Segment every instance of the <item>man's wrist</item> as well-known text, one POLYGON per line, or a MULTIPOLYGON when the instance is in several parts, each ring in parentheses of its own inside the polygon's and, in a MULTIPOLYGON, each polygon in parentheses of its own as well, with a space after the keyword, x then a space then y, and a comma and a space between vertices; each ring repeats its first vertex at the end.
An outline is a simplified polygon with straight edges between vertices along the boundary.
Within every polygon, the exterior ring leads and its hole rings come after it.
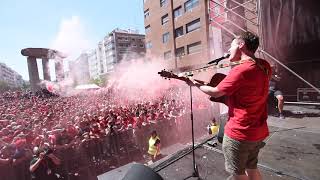
POLYGON ((200 83, 196 81, 193 81, 193 83, 196 87, 200 88, 199 87, 203 85, 203 84, 200 83))

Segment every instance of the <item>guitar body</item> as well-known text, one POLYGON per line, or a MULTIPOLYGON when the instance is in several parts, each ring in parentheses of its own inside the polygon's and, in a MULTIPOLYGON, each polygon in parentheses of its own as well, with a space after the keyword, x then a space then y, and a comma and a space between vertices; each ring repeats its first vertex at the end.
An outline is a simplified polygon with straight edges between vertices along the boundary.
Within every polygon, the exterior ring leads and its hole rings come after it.
MULTIPOLYGON (((215 87, 227 76, 224 74, 220 73, 216 73, 216 75, 215 73, 211 79, 209 84, 206 85, 210 86, 215 87)), ((227 96, 223 96, 218 98, 210 97, 210 99, 209 97, 210 101, 222 103, 226 105, 227 105, 227 96)))

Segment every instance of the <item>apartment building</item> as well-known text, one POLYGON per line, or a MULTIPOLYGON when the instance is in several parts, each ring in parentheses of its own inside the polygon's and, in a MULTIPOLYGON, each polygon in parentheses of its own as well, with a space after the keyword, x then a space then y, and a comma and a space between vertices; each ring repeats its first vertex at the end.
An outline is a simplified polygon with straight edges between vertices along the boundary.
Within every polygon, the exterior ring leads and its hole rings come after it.
POLYGON ((99 66, 100 62, 99 64, 97 53, 98 53, 97 48, 93 50, 92 50, 88 52, 87 51, 89 73, 90 78, 93 79, 99 78, 99 74, 100 70, 99 66))
POLYGON ((170 68, 177 68, 186 67, 194 65, 206 63, 210 59, 220 57, 228 50, 233 37, 232 33, 237 34, 244 30, 248 30, 258 34, 257 19, 257 4, 256 0, 178 0, 144 0, 144 19, 146 38, 146 44, 147 52, 155 56, 163 58, 168 63, 170 68))
MULTIPOLYGON (((244 31, 250 31, 259 34, 258 11, 258 6, 257 0, 210 0, 209 5, 210 35, 211 43, 213 48, 216 52, 220 50, 225 52, 229 49, 231 41, 233 40, 234 36, 244 31), (217 42, 221 49, 217 48, 217 42)), ((221 56, 221 53, 216 53, 215 55, 220 54, 217 56, 221 56)))
POLYGON ((88 54, 87 52, 83 52, 76 60, 72 61, 69 62, 69 77, 73 79, 74 80, 76 84, 85 84, 89 82, 90 78, 89 67, 88 58, 88 54))
POLYGON ((0 81, 2 81, 6 82, 9 86, 14 87, 22 87, 22 86, 24 82, 21 75, 16 72, 5 64, 4 63, 0 63, 0 81))
POLYGON ((167 62, 168 68, 181 68, 206 63, 209 59, 209 30, 208 7, 207 1, 199 0, 144 0, 144 19, 146 38, 146 43, 147 53, 157 57, 163 58, 167 62))
POLYGON ((116 65, 123 61, 127 61, 136 58, 143 57, 146 51, 145 44, 145 35, 141 34, 134 30, 122 30, 117 28, 104 37, 98 44, 96 48, 82 53, 75 61, 70 64, 70 68, 72 66, 78 67, 77 63, 80 63, 83 70, 84 71, 74 70, 76 77, 85 77, 86 82, 88 79, 96 79, 107 76, 107 75, 115 70, 116 65))
MULTIPOLYGON (((141 34, 134 30, 122 30, 117 28, 104 37, 104 39, 98 43, 98 47, 96 51, 97 68, 95 69, 99 71, 97 74, 102 75, 106 75, 114 70, 117 64, 124 60, 125 61, 144 56, 146 51, 145 42, 145 35, 141 34)), ((93 74, 95 73, 90 73, 93 74)))

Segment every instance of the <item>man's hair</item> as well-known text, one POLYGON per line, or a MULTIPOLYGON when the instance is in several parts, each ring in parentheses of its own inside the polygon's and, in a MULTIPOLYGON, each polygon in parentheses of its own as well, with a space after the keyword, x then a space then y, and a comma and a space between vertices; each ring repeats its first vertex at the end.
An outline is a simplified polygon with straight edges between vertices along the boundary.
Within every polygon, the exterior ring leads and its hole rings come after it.
POLYGON ((154 129, 151 133, 151 135, 157 135, 156 129, 155 131, 154 129))
POLYGON ((243 40, 247 49, 252 52, 254 53, 257 49, 259 45, 259 37, 253 33, 252 33, 248 31, 242 33, 238 36, 236 36, 236 39, 241 40, 243 40))

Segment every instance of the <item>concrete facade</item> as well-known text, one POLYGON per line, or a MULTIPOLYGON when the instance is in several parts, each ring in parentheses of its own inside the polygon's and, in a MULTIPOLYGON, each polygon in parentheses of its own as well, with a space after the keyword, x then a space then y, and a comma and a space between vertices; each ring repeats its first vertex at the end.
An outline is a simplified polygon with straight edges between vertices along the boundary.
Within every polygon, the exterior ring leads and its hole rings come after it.
POLYGON ((39 87, 40 80, 38 71, 38 67, 37 62, 35 57, 27 57, 28 71, 29 75, 29 79, 31 87, 31 89, 34 93, 35 92, 40 90, 40 85, 39 87))
POLYGON ((162 4, 158 1, 146 0, 144 3, 144 11, 145 17, 144 22, 146 30, 146 38, 147 52, 153 56, 159 57, 165 59, 170 69, 179 68, 201 64, 208 62, 209 56, 209 31, 208 8, 207 1, 195 0, 164 0, 162 4), (167 32, 169 35, 169 40, 165 42, 163 38, 167 32))
POLYGON ((57 81, 62 81, 64 77, 63 62, 63 58, 66 58, 65 57, 62 53, 55 50, 48 49, 44 48, 28 48, 20 50, 23 56, 27 56, 27 60, 29 76, 31 88, 31 91, 34 93, 40 90, 41 89, 40 85, 40 81, 37 62, 37 58, 42 59, 43 72, 43 76, 45 80, 49 80, 51 79, 50 75, 49 64, 49 59, 55 59, 55 67, 56 77, 57 81))
POLYGON ((132 30, 127 30, 115 29, 106 36, 98 43, 98 47, 95 52, 89 59, 89 65, 91 65, 90 75, 94 75, 98 74, 100 76, 104 76, 108 74, 113 71, 117 64, 124 60, 129 60, 140 57, 144 56, 146 51, 145 44, 145 35, 140 34, 136 31, 132 30), (97 73, 92 71, 99 71, 97 73))
POLYGON ((71 77, 77 85, 89 83, 90 77, 88 59, 88 53, 83 53, 74 61, 70 61, 69 64, 69 77, 71 77))
POLYGON ((87 54, 88 58, 89 74, 90 78, 93 79, 99 78, 99 64, 97 56, 97 49, 96 49, 89 51, 87 54))
POLYGON ((147 53, 164 59, 170 69, 185 69, 187 67, 206 63, 210 59, 220 57, 229 49, 233 36, 228 33, 215 22, 219 23, 228 30, 237 34, 243 29, 258 33, 256 8, 257 8, 256 0, 252 1, 246 0, 203 0, 164 0, 158 1, 144 0, 144 20, 146 35, 146 41, 147 53), (190 24, 200 18, 200 26, 195 30, 189 32, 190 24), (189 47, 198 43, 199 47, 190 52, 189 47), (169 35, 169 41, 163 41, 163 37, 167 32, 169 35), (245 18, 250 19, 250 21, 243 19, 245 18))
POLYGON ((59 59, 55 59, 55 71, 56 79, 58 82, 63 80, 65 76, 64 74, 63 61, 62 59, 58 58, 59 59))
POLYGON ((49 59, 47 58, 43 58, 42 61, 43 75, 44 80, 51 81, 50 72, 49 63, 49 59))
POLYGON ((5 64, 4 63, 0 63, 0 81, 2 81, 6 83, 11 87, 22 87, 24 82, 21 75, 16 72, 5 64))

